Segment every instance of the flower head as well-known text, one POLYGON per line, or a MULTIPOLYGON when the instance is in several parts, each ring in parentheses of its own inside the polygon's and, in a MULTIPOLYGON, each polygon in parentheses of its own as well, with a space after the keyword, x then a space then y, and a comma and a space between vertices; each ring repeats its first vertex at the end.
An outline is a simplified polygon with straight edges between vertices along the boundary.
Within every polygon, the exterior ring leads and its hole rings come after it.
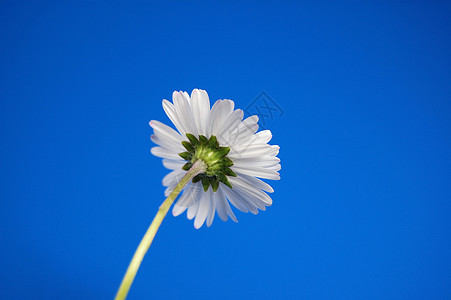
POLYGON ((163 107, 166 113, 178 131, 158 121, 150 121, 150 126, 154 129, 154 133, 151 137, 152 141, 160 146, 151 148, 151 153, 162 158, 164 166, 172 171, 163 178, 163 185, 167 187, 165 194, 167 196, 196 161, 202 160, 206 166, 205 171, 195 176, 186 187, 178 201, 173 208, 173 215, 178 216, 186 210, 189 219, 195 218, 194 224, 195 228, 199 228, 206 222, 210 227, 216 213, 225 222, 229 217, 236 222, 237 220, 228 202, 241 211, 257 214, 259 209, 264 210, 272 204, 272 200, 265 192, 273 193, 272 187, 258 178, 279 180, 280 160, 276 157, 280 147, 267 144, 273 136, 268 129, 257 133, 258 127, 258 119, 255 115, 243 120, 243 111, 239 109, 234 110, 234 102, 230 100, 217 100, 211 109, 208 94, 203 90, 194 89, 190 97, 186 92, 173 92, 173 103, 163 99, 163 107))

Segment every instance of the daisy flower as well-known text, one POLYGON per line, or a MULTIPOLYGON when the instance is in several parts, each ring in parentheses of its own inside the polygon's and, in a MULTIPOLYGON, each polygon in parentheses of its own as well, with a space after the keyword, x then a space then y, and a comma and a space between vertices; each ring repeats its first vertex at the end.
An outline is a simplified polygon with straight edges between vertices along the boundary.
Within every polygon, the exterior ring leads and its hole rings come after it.
POLYGON ((234 102, 230 100, 219 100, 210 108, 209 98, 206 91, 195 89, 190 96, 185 92, 173 92, 173 103, 163 99, 163 108, 178 131, 158 121, 151 121, 150 126, 155 130, 151 138, 158 146, 151 149, 151 153, 162 158, 164 166, 172 171, 163 178, 163 185, 167 187, 165 193, 167 197, 162 204, 134 254, 116 295, 117 300, 125 299, 132 284, 142 261, 154 238, 157 231, 173 202, 183 190, 183 194, 173 208, 173 215, 177 216, 186 211, 189 219, 194 219, 194 226, 198 229, 205 223, 210 227, 216 213, 225 222, 229 217, 236 222, 237 220, 229 204, 244 212, 251 212, 255 214, 272 204, 272 200, 265 192, 273 193, 272 187, 258 178, 279 180, 280 160, 276 157, 280 147, 268 144, 272 136, 270 130, 258 131, 258 116, 251 116, 243 121, 243 110, 234 109, 234 102))
POLYGON ((243 111, 239 109, 234 109, 234 102, 230 100, 217 100, 211 108, 207 91, 194 89, 190 96, 185 92, 173 92, 173 103, 163 99, 163 109, 178 131, 160 122, 154 120, 149 123, 155 132, 150 139, 159 146, 150 149, 153 155, 163 158, 163 165, 172 171, 164 177, 162 183, 167 187, 164 196, 168 196, 196 161, 202 161, 205 165, 205 170, 195 176, 187 184, 182 195, 174 206, 172 212, 175 217, 186 211, 188 219, 194 219, 194 226, 198 229, 206 222, 207 226, 211 225, 216 213, 224 222, 230 217, 233 221, 237 221, 230 204, 243 212, 250 212, 256 214, 272 204, 272 199, 266 194, 274 192, 272 187, 258 178, 279 180, 280 159, 276 157, 279 151, 278 146, 268 144, 272 136, 270 130, 264 130, 257 133, 258 127, 258 119, 255 115, 243 120, 243 111))

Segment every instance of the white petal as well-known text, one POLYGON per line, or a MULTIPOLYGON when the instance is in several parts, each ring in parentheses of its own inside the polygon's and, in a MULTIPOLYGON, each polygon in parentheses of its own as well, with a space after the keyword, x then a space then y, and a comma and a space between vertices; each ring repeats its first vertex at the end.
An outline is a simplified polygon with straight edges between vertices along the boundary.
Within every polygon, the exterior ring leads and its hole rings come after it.
POLYGON ((210 111, 207 123, 207 129, 206 127, 208 137, 211 136, 212 132, 212 129, 214 121, 216 118, 216 114, 218 110, 218 109, 222 104, 222 100, 217 100, 213 105, 210 111))
POLYGON ((180 159, 180 157, 177 152, 175 152, 166 148, 160 147, 155 147, 151 148, 151 153, 156 156, 158 157, 176 160, 180 159))
POLYGON ((237 172, 245 174, 251 176, 268 179, 275 180, 280 180, 280 176, 279 173, 273 170, 268 169, 264 168, 259 168, 255 167, 253 168, 243 167, 239 167, 234 165, 230 168, 235 172, 237 172))
POLYGON ((173 171, 168 174, 163 178, 162 182, 163 186, 169 186, 176 185, 180 180, 186 173, 186 171, 180 169, 180 170, 173 171))
POLYGON ((227 213, 226 202, 228 206, 228 204, 226 199, 223 193, 221 188, 219 188, 216 193, 217 194, 215 199, 216 203, 216 208, 218 215, 223 221, 227 221, 228 217, 227 218, 227 213))
POLYGON ((163 165, 168 169, 172 170, 176 170, 181 169, 186 162, 187 161, 182 160, 164 159, 163 160, 163 165))
POLYGON ((193 118, 189 101, 189 96, 182 92, 173 92, 173 99, 175 110, 184 129, 186 133, 190 133, 196 135, 198 134, 193 118))
POLYGON ((208 94, 203 90, 194 89, 191 95, 191 99, 190 103, 195 124, 199 135, 207 135, 207 126, 208 118, 210 111, 210 104, 208 94))
POLYGON ((274 191, 273 189, 270 185, 255 177, 251 176, 241 173, 238 172, 237 175, 239 177, 244 181, 245 181, 250 185, 270 193, 273 193, 274 191))
POLYGON ((227 144, 231 144, 235 137, 238 131, 238 127, 243 117, 244 113, 242 110, 236 110, 230 114, 227 118, 222 126, 222 130, 221 131, 217 133, 217 138, 227 144))
POLYGON ((242 192, 239 188, 234 188, 232 189, 224 189, 225 193, 226 193, 227 197, 231 203, 233 205, 243 212, 247 212, 249 211, 254 214, 258 214, 258 209, 256 205, 246 199, 246 194, 242 192))
POLYGON ((230 188, 221 183, 220 184, 218 190, 221 194, 221 198, 223 199, 223 203, 226 210, 227 215, 235 222, 239 222, 238 221, 230 206, 228 201, 227 200, 225 192, 225 189, 230 189, 230 188))
MULTIPOLYGON (((181 206, 176 204, 173 206, 172 213, 174 217, 178 216, 184 212, 188 207, 184 206, 181 206)), ((183 194, 182 197, 184 196, 183 194)))
POLYGON ((255 124, 258 124, 259 118, 257 115, 253 115, 243 120, 243 121, 240 125, 240 126, 245 127, 249 127, 255 124))
POLYGON ((183 147, 181 143, 183 137, 173 129, 165 124, 158 121, 153 120, 148 123, 153 129, 155 137, 151 137, 152 141, 157 144, 164 146, 169 149, 173 148, 180 149, 183 147))
POLYGON ((187 187, 184 189, 183 194, 174 206, 172 212, 174 216, 177 216, 184 212, 189 206, 193 205, 198 193, 198 188, 194 185, 196 184, 189 183, 187 187))
POLYGON ((171 148, 170 142, 169 144, 168 141, 160 139, 157 135, 154 134, 150 136, 151 141, 156 144, 162 147, 167 148, 171 148))
POLYGON ((254 134, 258 129, 259 128, 258 123, 259 118, 255 115, 254 115, 247 118, 240 123, 239 127, 240 135, 246 136, 249 135, 254 134))
POLYGON ((251 195, 255 196, 258 200, 258 202, 261 202, 263 206, 272 204, 272 200, 266 193, 245 181, 242 178, 238 177, 230 177, 229 180, 232 185, 233 189, 237 188, 242 191, 249 195, 251 195))
POLYGON ((267 155, 265 156, 259 156, 243 158, 242 157, 236 158, 233 159, 233 161, 236 166, 243 167, 254 167, 252 166, 261 167, 272 167, 278 165, 280 161, 280 159, 276 157, 267 155))
POLYGON ((206 223, 208 227, 210 227, 214 219, 216 207, 216 202, 217 202, 216 198, 219 197, 217 191, 215 192, 212 191, 212 188, 209 188, 207 192, 209 192, 210 208, 207 217, 206 223))
POLYGON ((234 102, 230 100, 222 100, 219 104, 216 110, 216 113, 213 120, 212 121, 212 125, 211 134, 213 135, 217 135, 221 132, 223 124, 232 112, 234 107, 234 102))
POLYGON ((178 205, 182 206, 189 207, 193 205, 197 202, 199 202, 203 192, 203 188, 202 186, 199 181, 199 183, 189 183, 189 191, 187 191, 187 198, 186 198, 182 201, 177 202, 178 205))
POLYGON ((189 207, 187 213, 187 218, 191 220, 196 216, 198 208, 200 203, 200 199, 196 201, 190 206, 189 207))
POLYGON ((175 184, 170 186, 169 186, 165 189, 164 193, 165 197, 168 197, 169 195, 175 187, 177 185, 175 184))
POLYGON ((175 126, 181 135, 185 136, 186 132, 186 130, 183 125, 182 121, 178 115, 173 104, 168 101, 169 100, 164 99, 162 104, 164 110, 169 118, 175 126))
POLYGON ((273 156, 277 154, 279 150, 279 146, 273 146, 266 144, 253 144, 249 145, 236 147, 231 147, 228 157, 232 159, 233 161, 233 158, 244 158, 249 157, 262 156, 266 155, 273 156))
POLYGON ((175 144, 166 138, 163 138, 163 139, 158 136, 154 134, 155 135, 151 135, 151 140, 156 144, 164 148, 173 150, 174 152, 178 152, 178 153, 186 151, 181 143, 175 144))
POLYGON ((265 211, 268 204, 265 203, 260 197, 255 195, 256 194, 251 193, 247 190, 243 189, 242 187, 236 186, 234 188, 236 193, 240 195, 242 197, 242 201, 246 201, 250 207, 252 207, 253 208, 249 210, 254 214, 258 214, 258 209, 265 211))
POLYGON ((210 201, 209 188, 209 190, 208 190, 202 194, 194 223, 194 228, 198 229, 202 226, 205 221, 209 211, 210 207, 210 201))
POLYGON ((240 195, 235 192, 235 190, 231 189, 228 187, 222 189, 224 191, 226 196, 230 203, 238 209, 243 212, 250 212, 248 211, 252 208, 248 206, 246 202, 242 200, 240 195))
POLYGON ((226 140, 225 142, 220 141, 220 146, 228 146, 232 148, 235 147, 245 146, 253 142, 254 133, 259 129, 257 124, 258 120, 258 116, 251 116, 243 121, 233 130, 229 130, 227 131, 229 134, 225 136, 226 140))
POLYGON ((160 139, 164 139, 175 144, 179 145, 183 139, 182 136, 173 129, 165 124, 155 120, 149 121, 149 125, 154 129, 155 135, 157 135, 160 139))
POLYGON ((259 132, 254 135, 253 143, 259 143, 266 144, 271 140, 272 136, 272 134, 270 130, 264 130, 259 132))

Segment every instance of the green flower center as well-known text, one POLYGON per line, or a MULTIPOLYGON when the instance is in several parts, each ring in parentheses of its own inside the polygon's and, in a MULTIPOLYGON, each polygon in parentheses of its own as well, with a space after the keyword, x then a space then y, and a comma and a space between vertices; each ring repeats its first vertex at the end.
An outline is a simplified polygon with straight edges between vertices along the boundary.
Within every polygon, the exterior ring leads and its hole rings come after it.
POLYGON ((179 153, 179 156, 186 160, 187 162, 182 168, 187 171, 191 168, 195 161, 201 160, 208 166, 205 172, 195 176, 192 181, 194 183, 201 181, 205 192, 207 190, 210 185, 215 193, 219 186, 219 181, 232 188, 226 176, 231 176, 236 177, 237 175, 229 168, 234 164, 230 159, 225 156, 230 152, 230 147, 220 147, 216 138, 213 134, 208 140, 205 136, 201 135, 197 139, 194 135, 187 133, 186 135, 189 141, 182 141, 182 145, 186 148, 186 152, 179 153))

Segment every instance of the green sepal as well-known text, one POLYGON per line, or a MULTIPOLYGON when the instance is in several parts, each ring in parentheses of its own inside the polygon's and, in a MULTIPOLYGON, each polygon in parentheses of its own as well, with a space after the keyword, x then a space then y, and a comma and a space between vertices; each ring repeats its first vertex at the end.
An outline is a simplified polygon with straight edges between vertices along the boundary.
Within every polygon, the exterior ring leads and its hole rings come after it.
POLYGON ((199 139, 200 143, 204 145, 208 144, 208 139, 203 135, 199 135, 199 139))
POLYGON ((227 167, 228 168, 224 168, 222 171, 222 173, 228 176, 237 177, 237 176, 234 171, 231 170, 231 169, 227 167))
POLYGON ((219 148, 219 144, 217 140, 216 136, 212 135, 208 141, 209 146, 215 149, 219 148))
POLYGON ((230 151, 230 148, 228 147, 220 147, 215 154, 219 156, 217 157, 223 157, 227 155, 230 151))
POLYGON ((201 174, 199 174, 195 176, 192 180, 193 183, 196 183, 200 181, 202 177, 201 174))
POLYGON ((224 183, 227 186, 231 188, 232 188, 232 186, 225 175, 221 173, 217 175, 218 178, 220 182, 224 183))
POLYGON ((227 176, 235 177, 237 176, 229 167, 235 164, 227 156, 230 151, 230 147, 220 147, 216 136, 212 135, 208 138, 203 135, 198 135, 198 137, 192 134, 188 133, 186 135, 189 141, 183 141, 181 142, 183 146, 187 151, 179 153, 179 156, 187 161, 182 167, 183 170, 188 171, 192 168, 194 161, 203 160, 207 166, 206 170, 201 174, 196 175, 192 180, 193 184, 201 181, 204 191, 207 192, 210 185, 214 193, 217 191, 221 182, 230 188, 233 188, 227 176))
POLYGON ((211 185, 214 193, 215 192, 218 190, 219 186, 219 181, 216 177, 213 181, 212 179, 211 185))
POLYGON ((183 170, 187 171, 192 167, 192 163, 191 162, 187 162, 182 168, 183 170))
POLYGON ((193 155, 189 152, 181 152, 183 153, 179 153, 179 156, 184 159, 188 161, 190 161, 191 160, 193 155))
POLYGON ((193 135, 189 133, 186 133, 187 138, 188 138, 192 145, 193 146, 195 147, 199 145, 200 143, 198 139, 193 135))
POLYGON ((227 157, 223 157, 221 160, 221 164, 225 167, 229 167, 234 165, 233 161, 232 161, 228 158, 227 157))
POLYGON ((201 180, 202 180, 202 184, 205 192, 207 191, 210 184, 210 180, 209 177, 205 176, 203 176, 201 180))
POLYGON ((182 144, 188 152, 193 153, 195 152, 195 150, 191 143, 187 141, 183 141, 181 142, 182 144))

